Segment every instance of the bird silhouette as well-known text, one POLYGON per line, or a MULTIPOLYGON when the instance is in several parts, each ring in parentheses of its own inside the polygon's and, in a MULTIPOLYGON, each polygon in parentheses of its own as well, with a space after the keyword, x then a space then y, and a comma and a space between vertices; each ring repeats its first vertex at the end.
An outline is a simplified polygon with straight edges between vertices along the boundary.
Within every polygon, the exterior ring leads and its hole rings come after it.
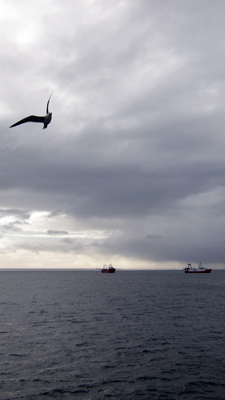
POLYGON ((46 129, 48 125, 51 121, 52 117, 52 113, 50 112, 49 111, 48 106, 49 108, 49 104, 52 94, 52 92, 48 100, 46 110, 46 115, 44 116, 39 116, 31 115, 21 120, 10 126, 10 128, 14 127, 21 124, 28 122, 37 122, 42 123, 44 124, 43 129, 46 129))

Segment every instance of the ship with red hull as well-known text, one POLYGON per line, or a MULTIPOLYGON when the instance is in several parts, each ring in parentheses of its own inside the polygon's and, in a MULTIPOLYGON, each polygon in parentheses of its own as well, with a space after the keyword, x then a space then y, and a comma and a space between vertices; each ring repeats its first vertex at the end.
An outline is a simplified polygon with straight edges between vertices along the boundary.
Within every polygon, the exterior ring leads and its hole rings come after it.
POLYGON ((184 270, 185 273, 211 273, 212 269, 203 267, 201 263, 200 262, 198 268, 192 267, 191 263, 190 265, 189 263, 188 265, 184 270))
POLYGON ((111 265, 113 264, 109 264, 109 266, 108 266, 105 264, 101 270, 102 273, 115 273, 116 269, 111 265))

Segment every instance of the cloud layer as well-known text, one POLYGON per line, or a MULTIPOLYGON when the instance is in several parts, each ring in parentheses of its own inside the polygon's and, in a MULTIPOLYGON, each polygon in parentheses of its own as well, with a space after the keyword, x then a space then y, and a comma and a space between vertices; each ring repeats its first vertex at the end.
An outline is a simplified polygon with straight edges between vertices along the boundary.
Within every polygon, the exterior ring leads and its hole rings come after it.
POLYGON ((225 28, 223 19, 225 4, 220 0, 213 4, 210 0, 173 1, 129 0, 82 0, 70 1, 48 0, 35 2, 7 0, 7 4, 1 0, 1 45, 2 59, 0 79, 1 84, 0 131, 1 138, 0 159, 0 255, 5 267, 54 267, 93 268, 111 262, 122 268, 179 268, 189 262, 201 262, 218 267, 224 266, 225 204, 224 111, 225 107, 224 46, 225 28), (41 125, 29 123, 10 129, 11 124, 30 114, 43 115, 49 95, 53 91, 49 110, 53 112, 52 122, 44 132, 41 125))

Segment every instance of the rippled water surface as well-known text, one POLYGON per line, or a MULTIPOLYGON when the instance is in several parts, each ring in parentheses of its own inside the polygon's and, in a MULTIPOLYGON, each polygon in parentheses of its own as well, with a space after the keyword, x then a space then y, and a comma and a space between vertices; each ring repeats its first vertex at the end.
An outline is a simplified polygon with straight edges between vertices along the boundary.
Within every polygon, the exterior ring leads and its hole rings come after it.
POLYGON ((225 320, 224 315, 225 293, 225 271, 214 271, 210 274, 187 275, 180 271, 118 271, 114 274, 102 274, 98 271, 0 271, 0 400, 29 399, 109 399, 189 399, 225 399, 225 320))

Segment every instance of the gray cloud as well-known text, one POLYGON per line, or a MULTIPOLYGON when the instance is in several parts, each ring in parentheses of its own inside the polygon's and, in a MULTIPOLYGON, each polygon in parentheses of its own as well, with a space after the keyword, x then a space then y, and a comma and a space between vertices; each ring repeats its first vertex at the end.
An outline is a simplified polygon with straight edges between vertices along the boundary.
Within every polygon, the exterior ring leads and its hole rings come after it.
POLYGON ((49 229, 47 232, 48 235, 68 235, 68 232, 67 231, 53 230, 49 229))
MULTIPOLYGON (((5 253, 10 258, 11 251, 21 252, 54 253, 63 260, 66 252, 71 255, 70 265, 86 266, 104 259, 116 257, 118 264, 154 266, 169 263, 203 262, 223 266, 224 208, 225 183, 224 138, 225 81, 223 71, 225 27, 223 19, 225 4, 221 0, 214 4, 208 0, 182 2, 175 0, 166 3, 161 1, 99 1, 79 0, 75 3, 69 0, 65 6, 58 0, 31 4, 26 0, 17 5, 9 0, 14 12, 9 14, 7 7, 1 24, 3 61, 1 68, 0 159, 0 220, 3 231, 1 239, 5 253), (47 130, 43 132, 39 124, 27 124, 8 130, 13 122, 30 114, 43 114, 48 97, 52 90, 51 108, 53 119, 47 130), (69 233, 77 237, 58 238, 69 233), (29 237, 22 240, 19 234, 25 234, 29 237)), ((41 258, 35 265, 47 266, 41 258)))

